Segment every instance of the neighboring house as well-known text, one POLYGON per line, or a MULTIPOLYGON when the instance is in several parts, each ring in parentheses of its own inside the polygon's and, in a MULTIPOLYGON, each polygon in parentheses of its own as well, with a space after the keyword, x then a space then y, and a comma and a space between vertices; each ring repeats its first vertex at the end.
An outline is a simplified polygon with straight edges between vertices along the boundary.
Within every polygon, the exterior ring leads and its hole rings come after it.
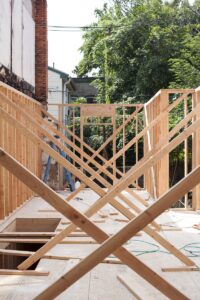
POLYGON ((73 88, 72 84, 69 81, 69 75, 66 73, 55 68, 56 67, 50 67, 49 65, 48 70, 48 110, 55 118, 60 119, 61 117, 60 113, 61 114, 67 114, 67 108, 62 111, 61 110, 59 114, 58 104, 68 104, 70 101, 70 92, 73 88))
POLYGON ((34 98, 41 102, 46 102, 47 98, 47 60, 48 54, 47 31, 47 0, 0 0, 0 80, 34 98))
POLYGON ((66 108, 62 111, 58 109, 58 104, 69 104, 73 102, 78 98, 83 97, 87 99, 87 103, 95 103, 97 93, 97 89, 91 85, 92 81, 96 78, 91 77, 89 78, 70 78, 68 74, 53 67, 48 66, 48 110, 52 115, 58 119, 63 119, 64 121, 66 116, 69 110, 66 108))
POLYGON ((69 82, 70 83, 72 84, 73 88, 70 93, 70 100, 73 101, 80 97, 82 97, 86 98, 88 104, 89 103, 95 103, 96 101, 97 92, 97 88, 96 88, 92 85, 92 81, 93 81, 97 78, 93 77, 88 77, 84 78, 71 78, 69 82))

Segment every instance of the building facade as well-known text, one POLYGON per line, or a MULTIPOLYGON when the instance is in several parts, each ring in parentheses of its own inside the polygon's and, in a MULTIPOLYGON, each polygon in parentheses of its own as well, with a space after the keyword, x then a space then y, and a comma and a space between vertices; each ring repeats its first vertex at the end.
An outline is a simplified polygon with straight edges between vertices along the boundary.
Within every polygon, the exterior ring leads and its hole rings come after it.
POLYGON ((48 86, 47 77, 47 64, 48 54, 47 31, 47 0, 1 0, 0 5, 0 80, 36 99, 41 102, 46 102, 47 98, 47 90, 48 86))

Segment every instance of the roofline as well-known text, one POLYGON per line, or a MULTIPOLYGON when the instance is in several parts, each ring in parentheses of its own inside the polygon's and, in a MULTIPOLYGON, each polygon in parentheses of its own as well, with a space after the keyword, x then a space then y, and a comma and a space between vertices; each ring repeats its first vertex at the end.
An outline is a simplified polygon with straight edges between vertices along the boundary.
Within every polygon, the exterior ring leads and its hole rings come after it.
POLYGON ((62 79, 64 79, 68 80, 69 78, 69 74, 66 73, 55 68, 48 66, 48 70, 49 70, 58 74, 59 74, 62 79))

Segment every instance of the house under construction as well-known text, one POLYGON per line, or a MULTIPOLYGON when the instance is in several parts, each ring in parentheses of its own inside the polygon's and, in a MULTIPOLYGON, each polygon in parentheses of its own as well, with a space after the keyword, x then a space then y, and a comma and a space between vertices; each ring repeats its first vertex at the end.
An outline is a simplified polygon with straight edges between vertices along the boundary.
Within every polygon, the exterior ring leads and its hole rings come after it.
POLYGON ((3 0, 1 4, 0 33, 0 80, 0 258, 0 299, 73 299, 77 300, 116 299, 199 299, 200 289, 200 258, 199 254, 200 242, 199 228, 200 192, 200 88, 192 89, 162 89, 145 104, 55 104, 58 112, 58 119, 47 111, 47 8, 45 0, 25 1, 3 0), (171 154, 182 152, 184 164, 181 176, 174 185, 171 181, 171 154), (97 128, 101 145, 98 149, 93 149, 88 143, 88 132, 92 133, 93 128, 97 128), (182 112, 176 123, 170 126, 170 120, 179 108, 182 112), (22 22, 20 26, 15 19, 20 14, 22 22), (109 146, 110 152, 109 157, 105 155, 105 149, 109 146), (21 37, 20 48, 16 46, 16 40, 21 37), (132 156, 132 165, 127 166, 126 162, 130 160, 132 156), (117 145, 119 135, 122 142, 117 145), (23 43, 28 37, 30 43, 23 43), (65 176, 69 184, 66 188, 65 176))

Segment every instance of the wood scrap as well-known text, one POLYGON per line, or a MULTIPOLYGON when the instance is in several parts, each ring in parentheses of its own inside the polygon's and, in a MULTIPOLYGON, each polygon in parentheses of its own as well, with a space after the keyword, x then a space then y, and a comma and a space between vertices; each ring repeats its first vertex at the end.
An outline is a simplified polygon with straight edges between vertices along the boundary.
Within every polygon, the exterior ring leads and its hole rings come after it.
POLYGON ((6 269, 0 269, 0 275, 16 275, 20 276, 18 275, 31 276, 48 276, 49 274, 49 272, 40 271, 34 270, 25 270, 21 271, 23 270, 6 269))
POLYGON ((138 300, 142 300, 142 298, 134 291, 132 286, 131 286, 119 275, 117 275, 117 279, 121 282, 124 287, 126 287, 129 292, 138 300))
POLYGON ((198 224, 194 224, 192 227, 198 230, 200 230, 200 223, 198 224))
POLYGON ((115 218, 114 221, 121 222, 125 222, 127 223, 131 220, 124 219, 115 218))
POLYGON ((198 268, 195 264, 194 266, 182 266, 178 267, 162 268, 163 273, 164 272, 180 272, 195 271, 199 271, 199 266, 198 268))

